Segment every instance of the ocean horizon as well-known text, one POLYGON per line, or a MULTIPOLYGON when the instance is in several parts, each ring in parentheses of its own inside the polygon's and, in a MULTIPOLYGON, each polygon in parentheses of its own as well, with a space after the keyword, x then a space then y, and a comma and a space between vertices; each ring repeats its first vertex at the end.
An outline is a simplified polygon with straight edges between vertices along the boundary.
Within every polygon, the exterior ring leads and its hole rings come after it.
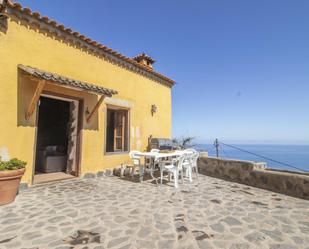
MULTIPOLYGON (((266 157, 276 161, 291 165, 304 171, 309 171, 309 145, 298 145, 258 144, 231 144, 231 145, 240 149, 266 157)), ((283 165, 279 163, 256 156, 227 146, 220 144, 219 151, 219 157, 226 158, 245 160, 260 162, 266 162, 268 168, 272 168, 296 171, 297 169, 283 165)), ((208 151, 209 156, 216 156, 216 150, 213 144, 196 144, 195 147, 199 150, 204 150, 208 151)))

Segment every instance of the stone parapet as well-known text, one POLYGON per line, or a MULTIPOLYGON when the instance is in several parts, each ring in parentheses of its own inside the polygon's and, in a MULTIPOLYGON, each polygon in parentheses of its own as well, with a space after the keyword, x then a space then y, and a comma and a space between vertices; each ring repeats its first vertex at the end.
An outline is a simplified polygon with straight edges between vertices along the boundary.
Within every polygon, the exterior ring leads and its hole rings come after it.
POLYGON ((203 174, 219 178, 248 185, 288 195, 309 200, 309 174, 289 171, 272 170, 265 167, 265 164, 257 163, 251 161, 247 161, 228 159, 209 157, 202 156, 199 159, 198 165, 200 174, 203 174))

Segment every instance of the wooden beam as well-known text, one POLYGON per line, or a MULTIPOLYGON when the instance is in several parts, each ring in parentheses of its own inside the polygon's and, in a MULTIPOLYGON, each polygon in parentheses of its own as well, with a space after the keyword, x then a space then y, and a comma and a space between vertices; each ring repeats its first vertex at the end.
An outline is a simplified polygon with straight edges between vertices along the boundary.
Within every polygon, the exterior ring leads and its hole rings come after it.
POLYGON ((23 74, 22 77, 29 80, 34 81, 38 81, 36 82, 42 81, 42 78, 38 78, 31 75, 25 74, 23 74))
POLYGON ((29 105, 25 116, 26 120, 28 120, 30 118, 34 111, 36 107, 36 106, 41 94, 46 83, 46 81, 45 80, 41 80, 40 82, 39 80, 37 87, 29 105))
POLYGON ((88 124, 89 122, 90 124, 91 119, 93 118, 94 114, 98 109, 102 103, 105 97, 105 95, 101 95, 100 99, 98 101, 91 112, 90 113, 86 120, 88 124))

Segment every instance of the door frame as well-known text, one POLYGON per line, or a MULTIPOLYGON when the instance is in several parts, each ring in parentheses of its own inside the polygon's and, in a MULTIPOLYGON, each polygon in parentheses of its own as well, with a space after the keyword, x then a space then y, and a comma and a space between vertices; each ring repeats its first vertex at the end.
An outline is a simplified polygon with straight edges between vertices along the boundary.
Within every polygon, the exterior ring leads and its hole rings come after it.
MULTIPOLYGON (((40 96, 50 98, 57 99, 70 102, 73 101, 77 101, 78 103, 78 109, 77 136, 76 157, 76 172, 73 176, 79 177, 81 172, 82 142, 82 135, 83 123, 84 103, 84 99, 81 97, 77 97, 69 95, 47 91, 43 91, 40 96)), ((34 156, 32 172, 31 185, 33 185, 35 173, 37 144, 38 127, 39 113, 39 102, 38 102, 36 110, 35 131, 34 151, 34 156)))

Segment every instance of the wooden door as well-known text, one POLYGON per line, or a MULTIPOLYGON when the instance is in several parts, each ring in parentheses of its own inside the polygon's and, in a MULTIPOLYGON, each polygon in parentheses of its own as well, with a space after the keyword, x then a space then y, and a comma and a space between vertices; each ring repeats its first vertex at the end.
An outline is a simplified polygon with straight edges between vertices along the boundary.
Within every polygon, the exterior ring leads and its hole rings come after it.
POLYGON ((67 161, 67 173, 78 176, 76 175, 78 175, 77 163, 78 164, 77 160, 77 156, 78 136, 78 111, 79 107, 78 105, 78 101, 74 101, 70 102, 70 115, 68 125, 68 147, 67 156, 68 154, 67 161))

